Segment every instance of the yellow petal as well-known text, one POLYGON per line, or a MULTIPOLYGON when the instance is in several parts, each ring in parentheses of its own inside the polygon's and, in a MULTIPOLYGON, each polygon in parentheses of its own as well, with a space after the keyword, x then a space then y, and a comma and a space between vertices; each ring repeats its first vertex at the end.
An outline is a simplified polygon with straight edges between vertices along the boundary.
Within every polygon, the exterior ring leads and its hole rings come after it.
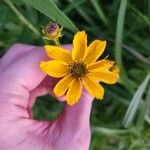
POLYGON ((59 97, 64 95, 67 90, 69 86, 69 85, 73 79, 69 76, 67 76, 65 77, 58 82, 54 88, 54 93, 57 94, 55 95, 59 97))
POLYGON ((98 71, 103 70, 108 70, 113 66, 114 62, 109 60, 104 59, 95 63, 93 63, 88 66, 88 70, 100 70, 98 71))
POLYGON ((64 61, 53 60, 51 61, 45 62, 41 62, 40 65, 41 70, 47 74, 53 77, 58 78, 66 76, 68 73, 68 67, 67 63, 63 62, 64 61))
POLYGON ((67 50, 57 46, 45 45, 44 47, 46 51, 48 56, 54 59, 63 61, 68 62, 70 62, 72 60, 71 55, 71 53, 67 50))
POLYGON ((83 83, 85 87, 90 94, 98 99, 103 99, 104 91, 103 87, 94 80, 88 76, 87 76, 83 78, 83 83))
POLYGON ((120 74, 120 69, 118 65, 115 65, 113 66, 109 69, 113 72, 120 74))
POLYGON ((115 84, 117 81, 119 77, 119 75, 117 73, 108 71, 104 72, 93 72, 95 71, 91 72, 88 74, 89 76, 99 80, 100 81, 104 82, 108 84, 115 84))
POLYGON ((74 37, 73 43, 72 58, 74 60, 83 60, 84 56, 85 56, 85 52, 87 47, 87 36, 85 32, 86 31, 80 31, 82 32, 77 32, 74 37))
POLYGON ((87 53, 85 58, 85 62, 89 64, 94 62, 101 56, 105 49, 106 45, 106 41, 104 41, 96 40, 92 42, 87 49, 87 53))
POLYGON ((73 104, 77 103, 81 96, 82 90, 82 84, 80 80, 78 79, 73 79, 71 83, 70 84, 66 97, 67 102, 69 105, 73 105, 73 104))

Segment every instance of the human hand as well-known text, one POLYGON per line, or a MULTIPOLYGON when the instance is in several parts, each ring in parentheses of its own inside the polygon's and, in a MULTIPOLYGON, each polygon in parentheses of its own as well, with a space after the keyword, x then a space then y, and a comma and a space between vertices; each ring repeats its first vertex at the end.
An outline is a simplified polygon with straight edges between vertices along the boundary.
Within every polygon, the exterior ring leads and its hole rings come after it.
MULTIPOLYGON (((42 47, 38 47, 20 44, 14 44, 8 51, 0 60, 0 150, 62 150, 88 150, 90 142, 90 125, 89 120, 91 108, 92 100, 94 98, 87 94, 87 92, 83 90, 81 98, 79 102, 73 106, 69 106, 66 104, 64 112, 54 121, 40 121, 32 119, 32 107, 34 104, 37 96, 45 95, 51 91, 56 83, 55 79, 48 77, 39 69, 39 65, 40 61, 48 59, 42 47)), ((64 47, 69 49, 72 47, 68 45, 64 47)))

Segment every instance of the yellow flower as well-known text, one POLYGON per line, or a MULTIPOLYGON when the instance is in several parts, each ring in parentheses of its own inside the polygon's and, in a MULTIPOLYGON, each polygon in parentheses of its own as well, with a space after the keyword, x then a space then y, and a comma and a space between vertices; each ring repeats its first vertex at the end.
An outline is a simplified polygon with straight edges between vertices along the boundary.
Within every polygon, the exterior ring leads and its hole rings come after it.
POLYGON ((54 88, 54 92, 58 97, 62 96, 66 93, 66 99, 68 104, 71 105, 77 103, 81 96, 82 90, 82 83, 84 86, 90 94, 98 99, 103 99, 104 91, 103 87, 97 82, 103 82, 109 84, 113 84, 117 82, 119 76, 117 72, 110 71, 110 69, 114 64, 114 62, 106 59, 102 59, 102 60, 96 62, 96 61, 102 54, 103 53, 106 46, 106 41, 94 40, 87 48, 87 36, 84 30, 80 32, 77 32, 74 37, 73 43, 73 47, 72 51, 67 50, 61 47, 48 45, 44 46, 48 56, 53 59, 47 62, 41 62, 40 67, 46 74, 55 78, 62 78, 56 85, 54 88))

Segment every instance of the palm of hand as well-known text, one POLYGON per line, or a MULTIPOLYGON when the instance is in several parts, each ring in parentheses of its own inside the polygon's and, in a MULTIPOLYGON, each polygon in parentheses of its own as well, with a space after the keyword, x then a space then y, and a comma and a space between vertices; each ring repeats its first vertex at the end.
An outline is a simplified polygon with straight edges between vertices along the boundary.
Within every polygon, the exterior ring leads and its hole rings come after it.
MULTIPOLYGON (((38 47, 16 44, 10 49, 0 61, 0 149, 3 150, 34 150, 32 149, 39 150, 87 150, 89 146, 90 140, 90 129, 89 120, 92 98, 84 91, 78 104, 71 106, 65 106, 64 112, 60 115, 56 121, 38 121, 32 119, 32 107, 34 104, 37 96, 43 95, 49 92, 53 87, 56 81, 51 78, 47 78, 46 75, 39 70, 39 62, 42 60, 46 60, 47 58, 42 48, 38 47)), ((71 46, 67 46, 68 49, 71 46)))

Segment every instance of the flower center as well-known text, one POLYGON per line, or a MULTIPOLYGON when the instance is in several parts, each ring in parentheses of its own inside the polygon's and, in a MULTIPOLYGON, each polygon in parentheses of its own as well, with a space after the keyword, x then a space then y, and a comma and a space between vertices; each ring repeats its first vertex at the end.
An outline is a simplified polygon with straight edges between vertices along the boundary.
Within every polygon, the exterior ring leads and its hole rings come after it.
POLYGON ((87 68, 86 68, 85 64, 76 62, 71 62, 73 63, 69 64, 69 72, 73 78, 78 79, 76 78, 81 78, 87 74, 88 72, 87 68))

